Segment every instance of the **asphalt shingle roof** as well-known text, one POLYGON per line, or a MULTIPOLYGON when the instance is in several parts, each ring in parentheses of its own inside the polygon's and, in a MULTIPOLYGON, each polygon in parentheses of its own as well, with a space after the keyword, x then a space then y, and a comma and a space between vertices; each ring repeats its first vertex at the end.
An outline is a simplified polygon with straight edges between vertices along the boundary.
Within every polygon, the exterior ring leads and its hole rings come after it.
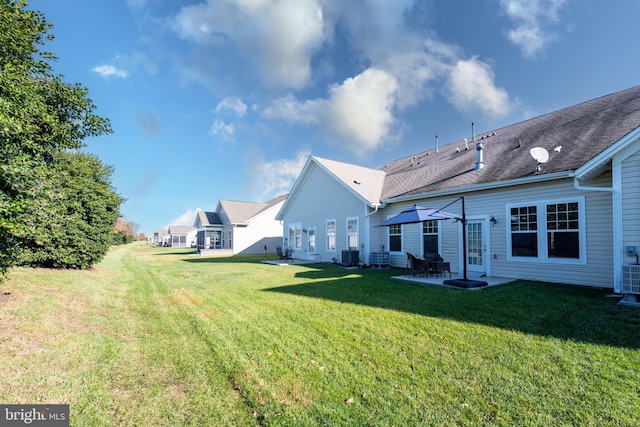
POLYGON ((536 174, 536 161, 529 155, 532 147, 544 147, 550 154, 549 159, 541 168, 539 175, 575 170, 583 165, 640 125, 640 85, 632 88, 556 111, 496 130, 477 134, 474 142, 468 137, 468 150, 465 150, 465 140, 459 141, 440 147, 438 151, 429 150, 391 162, 378 169, 386 173, 381 199, 385 200, 397 197, 528 177, 536 174), (476 146, 479 141, 484 145, 484 168, 475 170, 477 156, 476 146))
POLYGON ((313 158, 321 165, 333 174, 350 188, 364 199, 371 204, 379 203, 381 192, 385 178, 385 171, 373 169, 355 165, 317 157, 313 158))
POLYGON ((220 204, 226 213, 230 221, 235 224, 246 224, 254 217, 264 211, 272 207, 286 199, 287 195, 285 194, 276 197, 264 203, 240 201, 224 200, 220 200, 220 204))

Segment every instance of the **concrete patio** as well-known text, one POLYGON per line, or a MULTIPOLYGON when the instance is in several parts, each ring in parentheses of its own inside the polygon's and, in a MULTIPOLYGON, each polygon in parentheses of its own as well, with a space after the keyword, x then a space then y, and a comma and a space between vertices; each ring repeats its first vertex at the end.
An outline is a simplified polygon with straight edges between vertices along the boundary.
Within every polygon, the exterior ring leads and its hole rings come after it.
MULTIPOLYGON (((391 278, 395 280, 399 280, 427 285, 436 285, 458 289, 475 290, 483 289, 483 288, 505 284, 515 281, 517 279, 493 277, 474 277, 468 276, 469 279, 486 282, 488 286, 484 287, 468 288, 464 288, 456 286, 451 286, 444 283, 445 280, 450 280, 449 275, 439 276, 418 276, 402 275, 400 276, 392 276, 391 278)), ((452 274, 451 279, 462 279, 462 275, 452 274)))

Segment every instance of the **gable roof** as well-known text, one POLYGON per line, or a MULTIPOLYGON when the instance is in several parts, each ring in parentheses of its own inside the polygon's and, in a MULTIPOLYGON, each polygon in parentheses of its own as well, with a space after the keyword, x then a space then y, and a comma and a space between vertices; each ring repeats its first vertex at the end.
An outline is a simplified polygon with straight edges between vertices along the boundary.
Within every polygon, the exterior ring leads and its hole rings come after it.
POLYGON ((217 211, 220 212, 220 209, 223 209, 232 224, 241 225, 245 225, 249 223, 252 218, 282 202, 287 198, 287 193, 273 198, 268 201, 263 203, 227 200, 220 200, 217 211))
POLYGON ((287 199, 280 209, 275 218, 278 220, 282 220, 286 211, 297 195, 307 177, 315 167, 318 167, 344 187, 356 197, 369 206, 376 206, 380 205, 380 198, 384 184, 385 172, 381 170, 373 169, 351 164, 336 161, 313 156, 309 156, 301 172, 294 183, 287 199))
POLYGON ((190 226, 169 226, 168 229, 168 234, 188 234, 195 231, 196 230, 194 227, 190 226))
POLYGON ((426 151, 390 162, 379 169, 387 174, 381 198, 384 200, 458 188, 528 178, 540 180, 549 179, 556 175, 566 176, 594 158, 640 126, 640 85, 632 88, 569 107, 499 129, 479 134, 472 142, 472 137, 468 138, 468 151, 463 140, 441 147, 437 151, 426 151), (549 159, 541 168, 540 172, 536 174, 536 162, 528 152, 534 147, 544 147, 550 154, 549 159), (484 167, 476 171, 477 151, 475 146, 481 142, 484 147, 483 153, 484 167))
POLYGON ((385 178, 385 172, 381 170, 372 169, 313 156, 314 161, 330 174, 336 177, 338 180, 370 205, 374 205, 379 204, 385 178))
POLYGON ((222 222, 217 212, 213 212, 197 211, 197 218, 195 222, 199 219, 202 226, 222 225, 222 222))

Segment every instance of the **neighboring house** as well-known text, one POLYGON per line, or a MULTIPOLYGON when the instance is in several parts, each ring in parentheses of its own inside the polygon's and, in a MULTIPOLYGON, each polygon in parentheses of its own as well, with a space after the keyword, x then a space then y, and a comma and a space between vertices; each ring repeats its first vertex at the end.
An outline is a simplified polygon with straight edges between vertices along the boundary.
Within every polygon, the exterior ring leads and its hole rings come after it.
POLYGON ((167 229, 161 229, 154 233, 153 241, 156 245, 161 246, 165 246, 168 244, 169 240, 169 234, 167 229))
POLYGON ((275 247, 282 245, 282 226, 280 222, 275 220, 275 216, 288 196, 283 194, 264 203, 224 200, 219 201, 215 212, 198 211, 194 224, 197 230, 196 246, 202 254, 221 249, 224 253, 235 254, 264 254, 266 246, 268 253, 276 253, 275 247))
POLYGON ((389 252, 392 266, 406 267, 406 253, 439 252, 455 271, 460 272, 465 259, 470 276, 494 276, 606 287, 622 293, 623 271, 637 268, 635 250, 640 251, 640 90, 638 86, 496 130, 472 135, 465 140, 396 160, 376 170, 310 156, 276 218, 282 221, 285 242, 295 249, 293 257, 307 259, 312 253, 323 260, 340 259, 342 250, 357 249, 362 263, 369 264, 372 252, 389 252), (467 254, 462 254, 462 229, 460 223, 452 221, 429 222, 391 227, 375 226, 415 204, 461 214, 460 196, 464 196, 467 220, 467 254))
POLYGON ((195 239, 197 231, 195 227, 189 226, 174 226, 168 226, 168 233, 169 237, 168 241, 168 245, 174 247, 190 247, 195 245, 195 239))

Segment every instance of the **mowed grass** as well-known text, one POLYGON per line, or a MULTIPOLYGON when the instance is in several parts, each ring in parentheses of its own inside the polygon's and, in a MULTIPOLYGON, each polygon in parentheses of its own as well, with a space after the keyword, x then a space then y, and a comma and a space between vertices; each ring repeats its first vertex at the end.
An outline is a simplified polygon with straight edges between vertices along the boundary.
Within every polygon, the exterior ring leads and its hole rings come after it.
POLYGON ((390 280, 399 270, 349 270, 330 265, 278 267, 260 263, 262 257, 198 258, 191 251, 135 245, 115 248, 94 271, 65 271, 14 268, 0 290, 6 294, 0 303, 0 401, 4 403, 69 403, 72 426, 141 426, 366 425, 381 426, 442 425, 630 425, 640 424, 640 309, 618 306, 609 291, 522 281, 474 292, 390 280))

